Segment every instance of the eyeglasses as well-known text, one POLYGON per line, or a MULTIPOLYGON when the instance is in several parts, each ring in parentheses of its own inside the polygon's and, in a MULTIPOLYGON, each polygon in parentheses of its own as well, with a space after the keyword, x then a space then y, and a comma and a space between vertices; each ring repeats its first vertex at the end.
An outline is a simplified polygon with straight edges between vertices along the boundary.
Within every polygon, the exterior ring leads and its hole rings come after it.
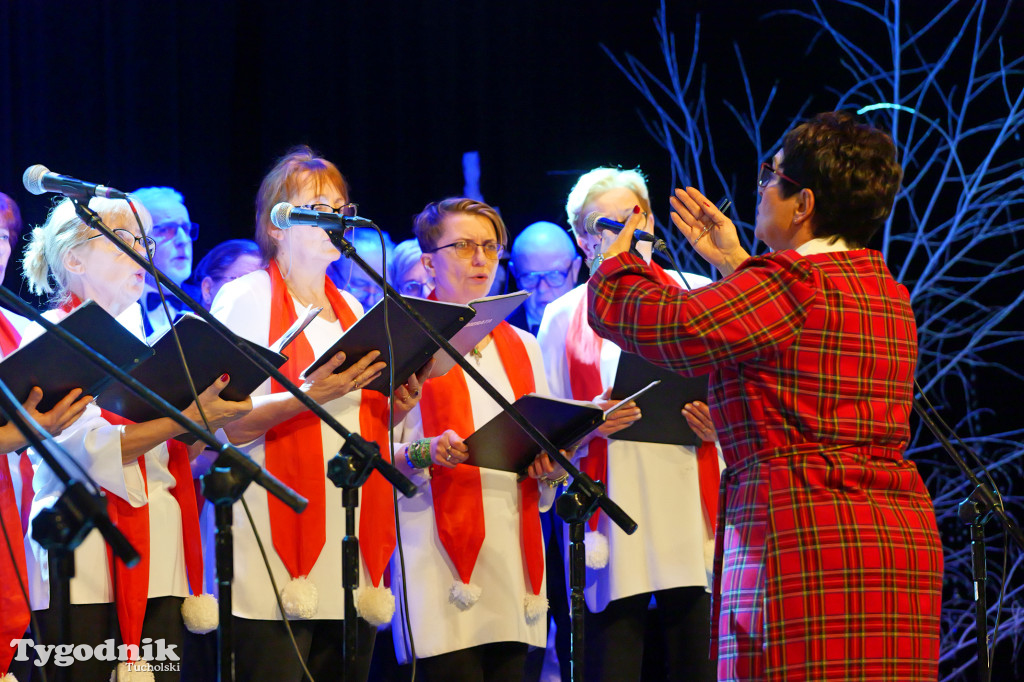
MULTIPOLYGON (((154 253, 156 242, 152 237, 145 237, 137 236, 127 229, 117 228, 111 231, 118 239, 130 247, 134 249, 137 243, 143 242, 150 255, 154 253)), ((101 233, 87 238, 87 241, 101 237, 106 237, 101 233)))
POLYGON ((482 244, 477 243, 469 240, 457 240, 455 242, 432 249, 427 253, 434 253, 446 248, 453 248, 458 257, 464 259, 470 259, 475 256, 477 248, 482 249, 486 258, 490 260, 498 260, 504 249, 503 245, 495 241, 488 241, 482 244))
POLYGON ((521 288, 532 290, 539 286, 540 280, 543 279, 549 287, 556 288, 564 285, 568 277, 571 266, 564 271, 557 270, 530 272, 516 275, 516 280, 521 288))
POLYGON ((758 190, 760 192, 771 184, 774 178, 780 178, 799 187, 803 185, 782 173, 776 170, 773 166, 764 161, 760 166, 757 180, 758 190))
POLYGON ((300 208, 321 212, 329 212, 349 217, 353 217, 358 215, 358 204, 354 203, 346 203, 339 207, 333 207, 332 205, 323 203, 316 203, 300 206, 300 208))
POLYGON ((424 297, 429 294, 432 287, 429 282, 423 282, 416 280, 408 280, 401 283, 396 287, 399 293, 404 296, 424 297))
POLYGON ((191 241, 196 241, 199 231, 199 224, 192 222, 164 222, 152 226, 149 231, 149 235, 157 242, 164 242, 172 239, 176 237, 179 230, 182 230, 191 241))

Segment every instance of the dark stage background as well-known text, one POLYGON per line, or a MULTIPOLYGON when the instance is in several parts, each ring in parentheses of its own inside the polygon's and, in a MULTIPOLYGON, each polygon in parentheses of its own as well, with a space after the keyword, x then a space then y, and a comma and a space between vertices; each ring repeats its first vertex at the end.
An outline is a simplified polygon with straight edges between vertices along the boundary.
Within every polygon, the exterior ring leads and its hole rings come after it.
MULTIPOLYGON (((604 43, 616 56, 631 51, 660 75, 664 71, 653 23, 658 1, 563 0, 496 2, 316 2, 312 1, 180 2, 0 0, 0 189, 19 202, 27 228, 42 222, 54 196, 31 197, 20 184, 24 168, 40 162, 54 171, 128 190, 150 185, 170 185, 183 192, 193 220, 202 226, 193 262, 223 239, 252 236, 255 191, 266 169, 293 144, 307 143, 335 162, 351 182, 351 199, 397 241, 410 236, 411 218, 426 202, 463 193, 462 154, 480 151, 483 197, 500 209, 513 234, 541 218, 564 224, 564 198, 579 173, 598 165, 640 166, 649 174, 653 204, 666 221, 670 159, 639 123, 647 105, 599 46, 604 43)), ((814 33, 808 24, 785 18, 761 19, 770 8, 801 6, 801 0, 782 3, 695 0, 669 3, 669 26, 677 33, 681 62, 689 58, 694 17, 702 15, 701 59, 706 66, 711 111, 728 117, 720 98, 742 93, 732 42, 742 46, 756 100, 763 102, 774 83, 780 88, 762 130, 767 139, 781 135, 803 100, 813 97, 809 112, 831 108, 828 86, 848 86, 834 49, 818 43, 810 60, 805 53, 814 33)), ((733 197, 740 211, 753 219, 756 164, 737 128, 737 139, 716 139, 721 164, 750 179, 750 193, 733 197)), ((993 428, 1020 427, 1022 411, 1013 397, 997 402, 993 428)), ((5 285, 28 297, 17 266, 24 235, 8 267, 5 285)), ((1017 56, 1024 13, 1017 6, 1005 31, 1017 56)), ((932 3, 906 3, 904 14, 933 10, 932 3)), ((860 40, 872 40, 852 24, 847 31, 860 40)), ((1024 284, 1009 285, 1008 301, 1024 284)), ((1002 377, 992 377, 992 388, 1003 386, 1002 377)))

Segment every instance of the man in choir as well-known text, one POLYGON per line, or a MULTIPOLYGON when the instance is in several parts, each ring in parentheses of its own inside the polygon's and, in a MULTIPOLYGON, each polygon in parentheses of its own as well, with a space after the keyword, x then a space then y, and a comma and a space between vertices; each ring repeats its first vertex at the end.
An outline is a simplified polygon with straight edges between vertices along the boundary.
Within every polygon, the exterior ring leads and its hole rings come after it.
MULTIPOLYGON (((368 310, 383 297, 383 292, 364 271, 349 258, 343 256, 329 266, 328 275, 339 289, 349 292, 360 302, 364 310, 368 310)), ((344 235, 356 249, 358 255, 379 275, 385 276, 385 259, 390 262, 395 244, 386 232, 379 233, 371 228, 355 228, 344 235), (383 235, 384 250, 382 250, 381 235, 383 235)))
MULTIPOLYGON (((146 207, 154 220, 149 235, 157 244, 152 259, 157 268, 179 286, 191 275, 193 260, 193 243, 198 236, 198 224, 191 221, 182 195, 172 187, 145 187, 131 193, 134 199, 146 207)), ((167 329, 169 324, 152 276, 147 275, 145 290, 142 298, 144 326, 148 337, 167 329)), ((165 290, 164 294, 172 316, 175 320, 186 307, 175 297, 165 290)))
POLYGON ((564 229, 551 222, 541 221, 527 226, 515 239, 512 246, 510 270, 515 279, 519 289, 531 293, 525 303, 509 317, 509 323, 537 334, 545 307, 550 303, 574 288, 582 262, 576 251, 572 240, 564 229))

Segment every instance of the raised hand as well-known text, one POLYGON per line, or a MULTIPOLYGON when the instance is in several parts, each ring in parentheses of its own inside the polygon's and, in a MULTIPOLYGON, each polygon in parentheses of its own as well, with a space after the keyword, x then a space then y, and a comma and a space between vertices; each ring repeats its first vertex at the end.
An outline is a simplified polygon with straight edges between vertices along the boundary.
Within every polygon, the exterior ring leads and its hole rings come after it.
POLYGON ((710 200, 693 187, 688 187, 684 190, 677 188, 670 200, 672 212, 670 216, 677 228, 691 246, 706 260, 717 268, 724 276, 732 273, 749 255, 740 243, 736 227, 731 220, 717 209, 710 200))

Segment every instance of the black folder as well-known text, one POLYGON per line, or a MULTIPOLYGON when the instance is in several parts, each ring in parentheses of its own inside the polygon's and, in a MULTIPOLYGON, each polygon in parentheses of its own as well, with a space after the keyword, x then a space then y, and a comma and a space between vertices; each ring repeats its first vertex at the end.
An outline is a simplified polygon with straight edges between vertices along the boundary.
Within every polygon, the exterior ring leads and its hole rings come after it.
MULTIPOLYGON (((383 353, 378 360, 387 362, 387 341, 384 324, 384 312, 386 307, 392 342, 395 387, 402 385, 438 351, 439 347, 389 296, 376 304, 305 370, 304 375, 310 374, 340 352, 345 352, 347 358, 334 373, 344 371, 370 351, 377 350, 383 353)), ((474 317, 475 311, 469 306, 412 297, 406 297, 406 301, 446 338, 451 338, 474 317)), ((362 388, 388 394, 389 371, 386 367, 379 377, 362 388)))
MULTIPOLYGON (((32 387, 39 386, 45 394, 36 409, 42 412, 50 411, 72 388, 83 388, 84 394, 96 396, 114 379, 101 368, 91 362, 52 333, 45 332, 24 345, 0 362, 0 378, 21 403, 27 398, 32 387)), ((152 355, 152 350, 127 330, 113 317, 93 301, 86 301, 57 324, 123 370, 129 371, 152 355)), ((7 423, 1 417, 0 423, 7 423)))
MULTIPOLYGON (((266 380, 268 375, 247 358, 238 347, 223 337, 202 319, 186 313, 175 324, 196 392, 202 392, 225 372, 230 375, 230 382, 220 394, 224 400, 242 401, 266 380)), ((153 357, 129 372, 133 377, 178 409, 186 409, 194 400, 187 382, 173 334, 167 329, 152 346, 153 357)), ((97 400, 99 406, 135 422, 147 421, 161 416, 125 386, 116 383, 103 391, 97 400)), ((262 355, 276 367, 282 366, 287 360, 286 356, 243 339, 237 339, 262 355)), ((190 443, 195 439, 187 434, 178 439, 190 443)))
POLYGON ((701 439, 692 431, 682 414, 682 409, 685 404, 695 401, 707 402, 708 388, 708 376, 685 377, 651 363, 640 356, 623 351, 620 356, 611 396, 616 399, 629 395, 654 380, 661 380, 661 385, 636 400, 643 418, 630 426, 612 435, 611 439, 631 441, 695 446, 701 444, 701 439))
MULTIPOLYGON (((464 440, 469 450, 465 464, 523 474, 540 452, 540 448, 512 419, 507 413, 501 412, 464 440)), ((560 449, 571 446, 601 424, 605 413, 595 404, 580 401, 564 400, 533 394, 526 394, 512 404, 524 417, 553 444, 560 449)))
MULTIPOLYGON (((594 403, 561 399, 530 393, 513 402, 513 407, 557 448, 566 449, 576 444, 602 423, 607 415, 622 407, 628 400, 639 400, 640 396, 656 386, 655 380, 604 411, 594 403)), ((523 475, 540 452, 540 448, 506 412, 501 412, 465 440, 468 450, 467 464, 480 467, 508 471, 523 475)))

